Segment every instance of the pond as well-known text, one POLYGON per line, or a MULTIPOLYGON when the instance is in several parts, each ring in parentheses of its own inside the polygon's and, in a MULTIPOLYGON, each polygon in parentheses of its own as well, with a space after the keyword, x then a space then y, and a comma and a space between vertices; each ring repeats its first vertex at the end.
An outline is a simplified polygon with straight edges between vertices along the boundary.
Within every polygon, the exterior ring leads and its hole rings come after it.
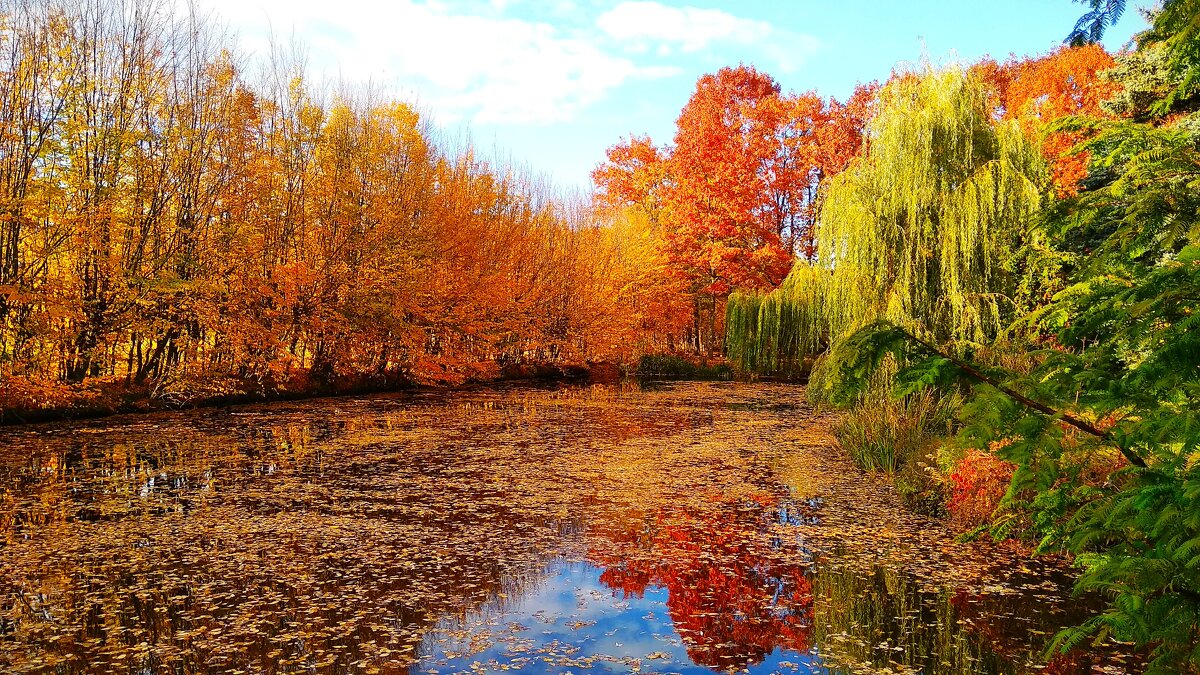
POLYGON ((1136 661, 1115 644, 1045 663, 1041 655, 1052 633, 1090 611, 1069 593, 1069 574, 1060 566, 989 543, 958 543, 942 523, 906 513, 884 480, 857 472, 830 443, 831 417, 808 408, 800 387, 778 384, 678 383, 553 388, 507 387, 317 400, 0 430, 0 671, 19 673, 688 673, 914 673, 1137 672, 1136 661))

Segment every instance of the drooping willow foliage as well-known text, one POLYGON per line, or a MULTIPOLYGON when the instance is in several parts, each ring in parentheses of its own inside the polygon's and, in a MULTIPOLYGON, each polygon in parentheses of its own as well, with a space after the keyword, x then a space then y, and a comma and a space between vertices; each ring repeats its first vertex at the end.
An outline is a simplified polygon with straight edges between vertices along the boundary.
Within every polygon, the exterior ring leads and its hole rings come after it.
POLYGON ((869 153, 832 183, 823 214, 819 245, 825 264, 835 269, 829 304, 840 311, 832 320, 837 335, 856 328, 865 320, 886 317, 943 342, 961 340, 982 342, 996 335, 1011 312, 1018 285, 1018 257, 1026 225, 1039 206, 1045 183, 1045 164, 1036 146, 1027 141, 1016 123, 995 121, 987 87, 979 79, 956 68, 900 79, 881 91, 880 113, 872 123, 869 153))
POLYGON ((763 297, 738 295, 729 302, 727 329, 731 359, 748 371, 774 372, 820 350, 875 318, 887 318, 938 344, 969 344, 990 341, 1016 313, 1022 275, 1029 274, 1029 261, 1022 259, 1028 222, 1039 206, 1046 182, 1046 167, 1036 145, 1028 141, 1015 123, 999 122, 989 89, 979 78, 957 67, 897 78, 881 91, 877 114, 868 127, 869 149, 830 184, 818 227, 819 258, 815 266, 798 265, 780 289, 763 297))
POLYGON ((827 341, 826 318, 829 312, 824 305, 827 286, 832 278, 829 270, 799 263, 778 289, 769 293, 739 293, 729 297, 726 308, 726 347, 728 358, 740 371, 788 375, 802 372, 807 358, 824 350, 827 341))

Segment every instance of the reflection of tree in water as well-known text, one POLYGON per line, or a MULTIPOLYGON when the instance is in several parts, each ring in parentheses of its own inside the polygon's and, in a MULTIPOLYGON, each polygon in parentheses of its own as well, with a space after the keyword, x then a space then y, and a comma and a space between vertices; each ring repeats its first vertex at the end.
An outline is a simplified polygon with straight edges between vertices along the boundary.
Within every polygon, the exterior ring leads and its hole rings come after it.
MULTIPOLYGON (((1043 587, 1050 578, 1065 587, 1069 584, 1060 571, 1035 568, 1016 571, 1005 583, 1022 592, 999 594, 960 589, 949 596, 948 602, 953 608, 959 621, 972 636, 998 653, 1017 657, 1027 655, 1032 663, 1041 663, 1044 644, 1037 641, 1030 647, 1030 636, 1042 636, 1047 640, 1063 626, 1081 624, 1098 611, 1102 605, 1100 597, 1076 596, 1064 603, 1061 598, 1048 599, 1028 590, 1043 587)), ((1145 668, 1144 654, 1127 654, 1125 649, 1114 643, 1093 644, 1085 643, 1066 653, 1054 653, 1040 672, 1044 675, 1083 675, 1094 672, 1094 668, 1127 666, 1130 672, 1139 672, 1145 668)))
POLYGON ((1074 619, 1063 615, 1062 598, 1055 594, 1041 594, 1031 589, 1045 585, 1048 578, 1046 571, 1012 575, 1005 580, 1006 589, 994 588, 989 592, 928 586, 913 574, 893 567, 877 566, 865 571, 860 565, 846 565, 837 554, 822 558, 812 573, 814 634, 822 656, 831 663, 879 669, 898 667, 927 675, 972 675, 1038 672, 1065 675, 1081 675, 1092 672, 1092 656, 1077 653, 1056 656, 1043 666, 1042 653, 1051 634, 1074 619))
POLYGON ((1004 575, 1005 588, 982 592, 942 585, 896 567, 880 566, 836 550, 814 555, 803 542, 767 524, 798 525, 816 522, 818 502, 793 502, 759 494, 738 500, 714 501, 705 509, 662 508, 624 518, 600 519, 590 524, 591 561, 604 568, 599 580, 618 593, 640 597, 654 586, 668 590, 667 608, 693 662, 719 670, 754 666, 778 648, 804 653, 815 647, 828 667, 922 673, 926 675, 1003 675, 1034 672, 1083 675, 1099 660, 1082 654, 1055 657, 1043 666, 1045 641, 1061 626, 1079 618, 1064 616, 1063 597, 1053 589, 1051 570, 1036 569, 1004 575))
POLYGON ((901 665, 921 670, 929 675, 1014 672, 1014 668, 979 641, 956 618, 956 612, 950 603, 951 591, 922 589, 912 577, 896 570, 878 567, 868 571, 855 566, 820 565, 813 575, 815 632, 823 657, 835 663, 881 668, 901 665))
POLYGON ((795 541, 789 543, 767 535, 767 525, 778 517, 777 500, 760 494, 752 499, 733 502, 717 502, 704 511, 663 508, 646 520, 593 528, 592 535, 607 544, 593 549, 592 559, 605 568, 599 579, 609 587, 628 596, 642 596, 649 587, 659 586, 668 590, 667 604, 671 619, 694 663, 718 669, 741 668, 756 664, 778 648, 806 652, 811 644, 812 592, 804 561, 809 557, 795 541))

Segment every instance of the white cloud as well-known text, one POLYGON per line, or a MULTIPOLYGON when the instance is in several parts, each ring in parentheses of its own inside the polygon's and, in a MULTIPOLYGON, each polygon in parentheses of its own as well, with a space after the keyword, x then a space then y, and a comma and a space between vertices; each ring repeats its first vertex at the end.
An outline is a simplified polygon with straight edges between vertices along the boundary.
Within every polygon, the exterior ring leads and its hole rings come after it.
MULTIPOLYGON (((609 91, 632 79, 668 77, 677 70, 639 65, 627 57, 606 52, 584 35, 570 33, 547 22, 457 13, 446 3, 399 0, 383 4, 365 0, 209 0, 218 15, 245 35, 247 44, 259 44, 269 26, 277 36, 294 36, 307 47, 312 67, 329 75, 399 86, 417 93, 442 121, 465 119, 480 123, 521 123, 569 120, 581 109, 604 98, 609 91)), ((500 11, 506 3, 498 2, 492 7, 500 11)))
POLYGON ((618 40, 634 43, 676 43, 685 52, 699 51, 718 41, 729 41, 746 44, 767 37, 772 29, 769 23, 737 17, 721 10, 690 7, 672 7, 649 1, 631 1, 621 3, 598 18, 597 25, 604 33, 618 40))
POLYGON ((600 16, 596 24, 602 32, 621 43, 631 52, 640 53, 654 45, 659 54, 670 53, 673 46, 685 53, 694 53, 710 49, 721 43, 743 46, 759 52, 776 63, 782 71, 789 72, 799 69, 805 58, 818 48, 819 43, 814 37, 781 30, 764 21, 742 18, 721 10, 690 7, 672 7, 654 1, 633 0, 623 2, 600 16))
POLYGON ((661 79, 679 74, 681 65, 707 50, 733 47, 746 56, 720 51, 721 58, 768 61, 768 67, 787 73, 798 68, 817 46, 814 38, 784 31, 764 21, 741 18, 721 10, 671 6, 649 1, 625 1, 598 15, 594 3, 553 0, 398 0, 383 3, 367 0, 199 0, 241 35, 242 45, 262 56, 269 50, 269 37, 285 43, 293 37, 304 49, 313 75, 367 82, 413 96, 442 124, 464 121, 477 124, 539 124, 575 120, 584 109, 604 102, 616 88, 633 81, 661 79))

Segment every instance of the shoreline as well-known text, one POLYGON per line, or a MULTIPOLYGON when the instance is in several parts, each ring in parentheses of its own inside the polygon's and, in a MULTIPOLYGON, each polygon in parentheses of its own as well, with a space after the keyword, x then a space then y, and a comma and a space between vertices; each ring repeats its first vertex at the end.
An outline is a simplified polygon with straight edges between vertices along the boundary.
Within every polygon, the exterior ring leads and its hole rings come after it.
MULTIPOLYGON (((457 382, 449 380, 427 382, 396 376, 357 376, 325 386, 311 386, 289 390, 285 384, 277 384, 270 388, 199 396, 185 401, 173 401, 152 396, 149 386, 136 387, 118 382, 96 388, 78 387, 75 400, 67 404, 41 408, 29 407, 0 407, 0 429, 52 423, 99 419, 124 415, 140 415, 232 406, 420 391, 450 391, 474 386, 514 382, 573 382, 584 381, 609 382, 629 374, 622 366, 607 361, 583 364, 523 364, 504 367, 491 376, 471 376, 457 382), (99 400, 88 401, 92 395, 99 400)), ((7 393, 8 383, 0 383, 0 397, 7 393)), ((307 380, 305 372, 301 379, 307 380)))

